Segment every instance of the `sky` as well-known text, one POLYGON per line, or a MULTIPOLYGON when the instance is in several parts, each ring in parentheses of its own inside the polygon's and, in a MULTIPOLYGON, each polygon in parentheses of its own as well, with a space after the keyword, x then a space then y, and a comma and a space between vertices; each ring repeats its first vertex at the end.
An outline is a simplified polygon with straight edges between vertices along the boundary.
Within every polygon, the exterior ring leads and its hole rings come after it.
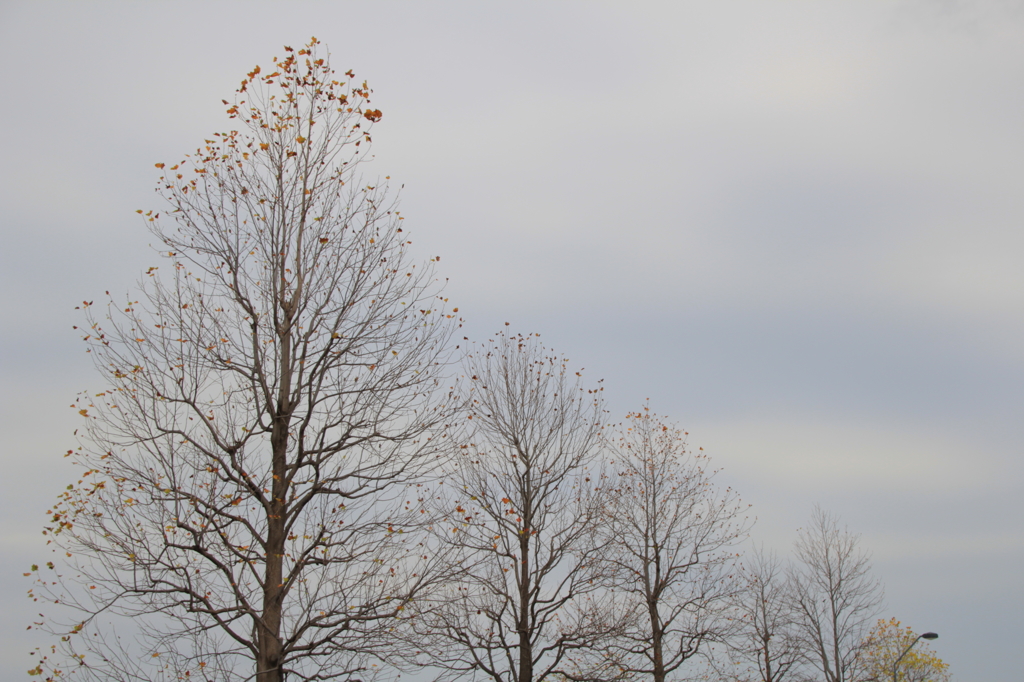
POLYGON ((222 107, 246 72, 316 35, 331 52, 332 66, 369 81, 384 119, 374 128, 374 160, 363 172, 399 182, 405 224, 422 259, 438 255, 449 298, 466 315, 466 335, 482 339, 508 322, 515 331, 532 332, 604 382, 611 421, 645 405, 683 426, 758 517, 750 538, 786 555, 815 504, 839 516, 873 557, 874 574, 887 586, 884 616, 941 636, 933 645, 959 682, 1019 681, 1019 615, 1024 609, 1024 228, 1024 5, 1017 2, 452 2, 18 2, 0 1, 0 209, 0 320, 4 494, 0 500, 0 669, 26 670, 31 647, 46 643, 26 628, 34 614, 22 573, 48 557, 40 534, 48 505, 75 474, 64 459, 80 417, 69 406, 79 391, 101 386, 75 330, 80 302, 132 290, 145 268, 159 263, 137 209, 161 209, 153 163, 176 160, 228 125, 222 107))

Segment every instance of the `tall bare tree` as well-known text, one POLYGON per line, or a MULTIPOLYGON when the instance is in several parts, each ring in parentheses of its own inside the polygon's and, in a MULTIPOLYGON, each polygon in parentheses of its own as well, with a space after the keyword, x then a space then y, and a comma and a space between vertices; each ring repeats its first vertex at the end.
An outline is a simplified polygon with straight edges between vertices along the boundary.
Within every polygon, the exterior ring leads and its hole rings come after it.
POLYGON ((597 498, 600 475, 595 466, 601 450, 601 388, 585 389, 565 359, 544 349, 535 338, 500 334, 495 341, 469 353, 465 363, 468 405, 464 442, 448 480, 450 517, 441 527, 449 545, 457 550, 464 573, 427 617, 418 622, 427 662, 442 669, 441 678, 471 677, 503 682, 541 682, 552 677, 567 679, 600 679, 620 673, 602 655, 590 656, 618 625, 607 612, 597 590, 595 553, 600 549, 588 540, 600 516, 597 498))
POLYGON ((796 630, 797 621, 792 598, 793 587, 789 580, 784 567, 775 554, 758 547, 748 557, 744 572, 746 584, 738 596, 739 626, 731 648, 733 667, 738 667, 740 671, 728 674, 729 679, 756 680, 763 682, 780 682, 798 677, 802 658, 802 652, 796 630))
POLYGON ((607 543, 601 554, 611 589, 625 593, 635 617, 618 645, 628 672, 650 676, 656 682, 662 682, 714 642, 724 642, 733 627, 731 601, 739 587, 735 546, 745 534, 748 525, 735 492, 717 487, 707 456, 700 450, 695 454, 687 448, 685 433, 668 425, 647 410, 629 415, 615 442, 615 480, 605 500, 604 518, 599 528, 607 543))
MULTIPOLYGON (((64 641, 73 669, 86 678, 147 679, 327 680, 367 674, 384 635, 430 582, 433 557, 419 545, 404 515, 403 486, 434 465, 451 404, 443 384, 448 340, 458 321, 445 306, 430 264, 415 264, 385 182, 361 183, 354 171, 381 111, 369 108, 370 89, 351 74, 336 75, 315 39, 298 51, 289 48, 266 72, 257 67, 243 80, 227 112, 239 130, 215 134, 192 156, 163 170, 159 190, 170 204, 170 227, 146 212, 169 267, 165 277, 151 267, 136 299, 108 309, 105 319, 91 318, 85 337, 108 386, 77 401, 86 422, 82 447, 72 454, 86 471, 53 510, 48 535, 75 563, 65 580, 45 579, 55 598, 78 611, 64 641), (122 642, 105 633, 103 620, 113 614, 132 617, 135 629, 122 642)), ((53 658, 41 662, 38 673, 60 664, 53 658)))
POLYGON ((854 682, 863 663, 864 642, 883 599, 882 585, 870 575, 870 563, 868 555, 858 547, 859 537, 840 527, 838 518, 815 506, 810 525, 801 531, 795 546, 796 563, 791 572, 793 606, 796 612, 801 647, 808 662, 820 671, 826 682, 854 682))

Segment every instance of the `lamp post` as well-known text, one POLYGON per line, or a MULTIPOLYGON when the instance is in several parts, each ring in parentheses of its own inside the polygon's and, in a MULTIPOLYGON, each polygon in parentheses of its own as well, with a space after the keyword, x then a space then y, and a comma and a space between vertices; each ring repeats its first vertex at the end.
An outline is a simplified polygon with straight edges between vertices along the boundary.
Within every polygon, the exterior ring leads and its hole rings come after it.
POLYGON ((902 660, 910 651, 917 642, 921 639, 933 640, 938 638, 937 634, 933 632, 927 632, 917 636, 913 642, 906 648, 893 664, 892 675, 893 682, 898 682, 897 677, 897 669, 899 664, 902 660))

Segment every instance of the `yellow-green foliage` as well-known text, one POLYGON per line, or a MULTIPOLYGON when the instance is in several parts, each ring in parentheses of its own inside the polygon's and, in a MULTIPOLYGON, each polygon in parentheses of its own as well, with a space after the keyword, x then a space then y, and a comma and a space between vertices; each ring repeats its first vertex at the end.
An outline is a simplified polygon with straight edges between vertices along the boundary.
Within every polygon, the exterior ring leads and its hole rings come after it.
MULTIPOLYGON (((888 620, 880 619, 868 636, 864 643, 864 669, 863 680, 882 682, 891 682, 893 678, 893 666, 899 657, 919 635, 910 627, 902 627, 900 622, 895 617, 888 620)), ((941 660, 930 648, 924 639, 917 642, 898 664, 896 682, 947 682, 951 679, 948 671, 949 665, 941 660)))

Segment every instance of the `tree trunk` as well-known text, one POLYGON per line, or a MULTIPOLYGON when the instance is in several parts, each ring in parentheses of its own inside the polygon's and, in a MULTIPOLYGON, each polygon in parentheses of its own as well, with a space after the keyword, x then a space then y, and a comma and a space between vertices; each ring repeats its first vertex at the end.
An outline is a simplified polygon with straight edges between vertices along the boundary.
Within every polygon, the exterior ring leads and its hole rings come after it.
POLYGON ((283 678, 280 668, 283 662, 283 654, 280 633, 284 592, 283 575, 283 558, 285 551, 285 476, 285 453, 287 445, 287 426, 279 427, 284 436, 277 434, 279 428, 276 424, 272 435, 274 466, 273 496, 270 502, 270 513, 268 517, 265 581, 264 586, 263 613, 259 626, 256 682, 280 682, 283 678))
POLYGON ((290 395, 292 382, 291 359, 292 352, 291 321, 287 304, 282 306, 285 310, 285 319, 279 329, 281 345, 281 370, 277 402, 271 434, 272 466, 273 475, 272 494, 268 509, 265 575, 263 590, 263 614, 258 627, 256 673, 256 682, 279 682, 283 680, 282 666, 284 662, 281 635, 282 612, 285 590, 283 575, 283 562, 286 536, 287 460, 290 420, 292 408, 290 395))
POLYGON ((651 620, 652 632, 652 641, 651 645, 653 682, 664 682, 666 677, 663 648, 663 639, 664 633, 660 623, 660 619, 658 613, 657 602, 651 602, 649 605, 649 615, 651 620))
POLYGON ((519 588, 519 617, 517 626, 519 645, 519 661, 518 682, 533 682, 533 665, 531 631, 529 618, 530 594, 530 545, 529 524, 525 522, 519 538, 521 558, 519 588))

